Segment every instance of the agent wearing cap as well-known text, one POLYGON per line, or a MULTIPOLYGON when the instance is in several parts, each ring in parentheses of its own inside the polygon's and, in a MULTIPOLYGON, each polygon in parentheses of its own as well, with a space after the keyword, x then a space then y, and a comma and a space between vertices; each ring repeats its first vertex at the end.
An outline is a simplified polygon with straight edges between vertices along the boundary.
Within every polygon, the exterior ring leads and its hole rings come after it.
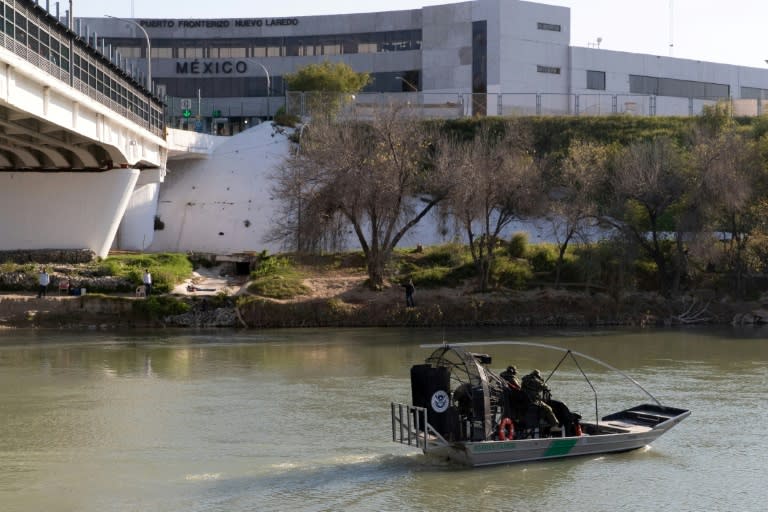
POLYGON ((541 375, 540 370, 536 369, 522 378, 522 390, 529 398, 532 404, 536 405, 539 409, 541 419, 550 426, 555 426, 559 425, 558 420, 551 407, 546 401, 550 399, 550 391, 541 375))
POLYGON ((516 367, 514 366, 508 366, 506 370, 500 374, 500 377, 507 381, 510 386, 515 389, 520 389, 521 383, 517 376, 516 367))

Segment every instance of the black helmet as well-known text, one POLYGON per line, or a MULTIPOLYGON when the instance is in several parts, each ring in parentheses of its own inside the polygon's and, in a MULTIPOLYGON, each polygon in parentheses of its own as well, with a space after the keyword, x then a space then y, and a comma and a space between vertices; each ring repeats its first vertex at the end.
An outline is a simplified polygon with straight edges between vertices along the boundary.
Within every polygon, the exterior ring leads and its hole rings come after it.
POLYGON ((512 373, 516 373, 516 367, 514 366, 508 366, 507 369, 507 371, 512 373))

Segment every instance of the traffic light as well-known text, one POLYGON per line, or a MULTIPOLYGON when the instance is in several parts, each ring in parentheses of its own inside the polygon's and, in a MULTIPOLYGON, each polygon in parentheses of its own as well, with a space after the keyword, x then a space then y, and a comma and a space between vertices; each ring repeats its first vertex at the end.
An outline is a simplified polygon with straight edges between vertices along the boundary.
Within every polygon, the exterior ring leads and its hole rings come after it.
POLYGON ((191 109, 183 109, 182 114, 184 118, 189 118, 192 116, 192 112, 191 109))

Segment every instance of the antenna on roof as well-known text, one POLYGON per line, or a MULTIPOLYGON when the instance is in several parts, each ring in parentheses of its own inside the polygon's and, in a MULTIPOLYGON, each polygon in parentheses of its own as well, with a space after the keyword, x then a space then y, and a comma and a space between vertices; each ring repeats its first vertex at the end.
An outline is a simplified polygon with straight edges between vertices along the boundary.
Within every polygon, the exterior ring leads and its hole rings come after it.
POLYGON ((673 50, 674 46, 673 39, 674 15, 673 0, 669 0, 669 56, 672 57, 673 55, 673 50))

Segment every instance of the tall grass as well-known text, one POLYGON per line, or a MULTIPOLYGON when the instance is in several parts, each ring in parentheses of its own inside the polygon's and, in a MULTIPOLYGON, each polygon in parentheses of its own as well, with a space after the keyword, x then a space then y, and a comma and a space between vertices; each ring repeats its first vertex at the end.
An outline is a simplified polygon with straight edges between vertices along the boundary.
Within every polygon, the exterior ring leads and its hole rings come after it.
POLYGON ((101 262, 98 270, 100 274, 120 277, 141 284, 144 270, 149 269, 153 279, 153 287, 158 293, 170 292, 176 284, 180 283, 190 276, 193 270, 192 264, 186 255, 178 253, 166 253, 148 254, 131 254, 111 256, 101 262))

